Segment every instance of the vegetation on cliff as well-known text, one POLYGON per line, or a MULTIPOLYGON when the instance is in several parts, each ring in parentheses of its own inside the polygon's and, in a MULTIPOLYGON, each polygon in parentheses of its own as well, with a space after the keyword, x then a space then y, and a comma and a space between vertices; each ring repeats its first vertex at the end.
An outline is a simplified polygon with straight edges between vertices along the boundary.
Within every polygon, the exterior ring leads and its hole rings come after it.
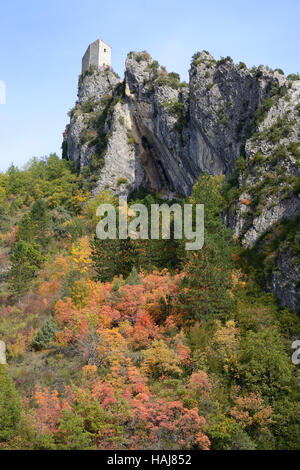
MULTIPOLYGON (((74 173, 70 163, 52 155, 47 159, 31 161, 23 170, 12 167, 0 176, 0 249, 1 263, 0 306, 0 339, 6 341, 8 365, 0 366, 0 447, 6 449, 300 449, 300 387, 298 370, 291 362, 291 343, 300 336, 300 318, 288 309, 280 308, 274 296, 263 291, 255 267, 221 221, 219 214, 226 205, 223 179, 201 175, 186 203, 204 203, 206 207, 205 244, 202 251, 187 253, 181 240, 111 240, 102 242, 94 237, 97 222, 96 209, 100 203, 111 202, 117 206, 116 196, 105 190, 92 200, 81 176, 74 173)), ((138 202, 148 205, 161 202, 158 195, 140 191, 131 195, 128 205, 138 202)))

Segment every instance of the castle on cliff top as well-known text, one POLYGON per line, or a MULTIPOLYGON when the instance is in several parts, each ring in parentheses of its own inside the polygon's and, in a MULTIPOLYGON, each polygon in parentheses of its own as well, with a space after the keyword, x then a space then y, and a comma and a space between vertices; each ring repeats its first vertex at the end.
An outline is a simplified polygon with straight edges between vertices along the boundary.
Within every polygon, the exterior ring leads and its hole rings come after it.
POLYGON ((95 66, 99 68, 100 67, 105 65, 111 67, 111 47, 100 38, 89 45, 83 57, 82 62, 82 72, 88 70, 90 66, 95 66))

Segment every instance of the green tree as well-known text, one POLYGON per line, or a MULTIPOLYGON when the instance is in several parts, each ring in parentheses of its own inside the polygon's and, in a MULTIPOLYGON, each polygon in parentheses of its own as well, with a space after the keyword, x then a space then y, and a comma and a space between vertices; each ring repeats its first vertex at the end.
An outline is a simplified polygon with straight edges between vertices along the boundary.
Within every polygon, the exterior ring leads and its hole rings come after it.
POLYGON ((48 210, 47 205, 44 199, 38 199, 33 205, 31 212, 31 218, 35 226, 37 237, 37 241, 44 250, 47 246, 51 238, 46 234, 50 224, 50 215, 48 210))
POLYGON ((32 345, 35 350, 40 350, 46 347, 49 343, 55 339, 56 332, 58 331, 58 327, 57 326, 53 320, 50 316, 44 323, 42 327, 38 332, 36 336, 34 337, 32 341, 32 345))
POLYGON ((6 440, 10 439, 13 435, 20 418, 21 410, 21 406, 19 398, 15 389, 14 383, 8 373, 7 369, 7 365, 0 365, 0 440, 6 440))
POLYGON ((91 243, 93 265, 97 274, 97 278, 102 281, 107 281, 112 280, 113 277, 122 275, 126 277, 129 275, 134 264, 135 256, 135 248, 134 241, 129 238, 122 240, 117 239, 113 240, 108 239, 104 240, 99 240, 95 236, 91 243))
POLYGON ((24 241, 29 243, 34 244, 34 243, 36 239, 36 227, 31 217, 30 218, 30 214, 26 213, 23 217, 18 225, 18 229, 17 240, 20 241, 24 241))
POLYGON ((192 193, 189 199, 189 203, 196 204, 204 204, 205 210, 205 227, 209 232, 213 232, 217 229, 225 230, 220 217, 221 212, 225 206, 225 202, 222 193, 225 180, 223 176, 211 176, 203 173, 199 178, 193 188, 192 193))
POLYGON ((275 327, 271 327, 255 332, 251 330, 247 331, 241 343, 241 346, 238 363, 238 381, 241 386, 246 388, 250 391, 260 393, 269 400, 271 405, 273 401, 283 397, 291 392, 293 366, 290 357, 286 354, 283 342, 278 331, 275 327))
POLYGON ((189 202, 193 204, 204 204, 205 216, 204 245, 202 249, 197 251, 188 252, 185 257, 184 264, 185 278, 183 279, 180 297, 184 314, 188 318, 198 320, 209 319, 216 316, 226 318, 233 306, 233 302, 229 293, 229 289, 231 282, 231 274, 233 266, 232 259, 232 240, 231 233, 222 223, 220 215, 223 205, 223 199, 221 193, 223 179, 219 177, 211 177, 207 175, 203 175, 199 179, 193 189, 189 202))
POLYGON ((34 245, 24 241, 19 241, 15 243, 11 256, 11 262, 10 281, 12 289, 19 300, 20 297, 28 288, 32 279, 35 277, 37 271, 40 267, 43 261, 43 257, 34 245))
POLYGON ((210 319, 213 317, 227 318, 230 311, 233 307, 233 301, 229 294, 229 290, 231 279, 231 272, 232 266, 231 255, 226 242, 220 233, 211 234, 205 230, 205 243, 201 251, 190 254, 185 269, 186 275, 182 283, 180 297, 185 316, 188 318, 198 320, 210 319))
POLYGON ((60 425, 58 430, 55 435, 55 439, 57 446, 57 450, 86 450, 92 447, 92 434, 86 431, 85 426, 85 419, 82 417, 68 410, 63 410, 63 417, 60 421, 60 425))
POLYGON ((286 396, 279 401, 274 405, 275 413, 273 420, 272 428, 277 441, 277 448, 280 450, 300 450, 300 408, 299 391, 298 396, 294 397, 295 402, 291 396, 286 396))

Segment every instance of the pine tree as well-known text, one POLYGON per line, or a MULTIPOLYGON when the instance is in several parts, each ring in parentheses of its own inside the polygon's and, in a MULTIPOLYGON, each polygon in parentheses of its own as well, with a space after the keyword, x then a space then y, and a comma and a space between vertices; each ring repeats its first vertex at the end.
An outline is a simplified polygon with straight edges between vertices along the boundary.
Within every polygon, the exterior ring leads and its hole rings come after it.
POLYGON ((34 245, 24 241, 19 241, 15 243, 11 256, 11 262, 10 281, 13 291, 19 300, 23 293, 27 290, 32 279, 34 278, 37 271, 40 267, 43 261, 43 257, 34 245))
POLYGON ((221 193, 222 181, 221 177, 211 177, 207 175, 203 175, 199 179, 193 189, 190 202, 194 204, 204 204, 205 208, 205 218, 204 245, 201 250, 187 253, 184 268, 186 275, 183 280, 180 297, 185 315, 189 318, 198 320, 209 319, 216 316, 225 318, 231 310, 233 303, 228 291, 231 283, 231 274, 233 266, 232 261, 232 245, 231 232, 223 225, 220 217, 223 201, 221 193))
POLYGON ((95 238, 91 242, 93 266, 97 274, 97 278, 102 281, 107 281, 112 280, 113 277, 117 275, 122 275, 126 277, 129 275, 136 259, 136 254, 134 241, 129 238, 122 240, 109 240, 111 239, 101 240, 95 238))
POLYGON ((139 275, 138 271, 135 266, 134 266, 131 271, 129 275, 126 280, 126 284, 131 285, 131 286, 138 285, 142 284, 141 279, 139 275))
POLYGON ((46 202, 42 199, 38 199, 33 205, 31 211, 31 218, 36 228, 37 237, 37 241, 45 250, 51 238, 47 234, 47 230, 49 229, 50 221, 50 217, 46 202))
POLYGON ((31 217, 30 218, 30 214, 26 213, 23 217, 18 225, 18 231, 17 240, 20 241, 24 241, 29 243, 34 244, 34 243, 36 239, 36 227, 31 217))
POLYGON ((7 365, 0 365, 0 441, 7 440, 13 436, 15 428, 19 421, 20 417, 21 410, 21 406, 20 401, 18 396, 13 382, 7 371, 7 365))
POLYGON ((55 339, 56 332, 58 331, 58 327, 57 326, 53 320, 50 316, 44 323, 42 327, 35 336, 32 341, 32 345, 35 350, 40 350, 46 347, 49 343, 55 339))
POLYGON ((198 252, 193 252, 190 256, 185 268, 186 275, 182 283, 182 289, 180 297, 186 316, 198 320, 208 319, 217 316, 225 318, 230 311, 232 304, 232 300, 229 294, 228 290, 230 286, 232 266, 230 252, 228 249, 226 241, 221 234, 211 234, 206 231, 204 247, 198 252))

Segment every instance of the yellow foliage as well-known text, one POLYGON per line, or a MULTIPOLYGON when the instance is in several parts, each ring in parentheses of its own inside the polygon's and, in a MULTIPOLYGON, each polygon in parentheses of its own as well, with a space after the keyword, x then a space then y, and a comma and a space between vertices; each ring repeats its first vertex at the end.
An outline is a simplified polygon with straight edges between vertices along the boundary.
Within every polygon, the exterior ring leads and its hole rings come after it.
POLYGON ((101 329, 97 331, 99 338, 98 354, 99 360, 101 364, 111 364, 114 362, 120 363, 125 361, 125 354, 128 348, 127 343, 124 337, 120 333, 117 328, 113 329, 101 329))
POLYGON ((75 269, 79 270, 80 273, 86 273, 91 265, 92 264, 91 255, 91 249, 89 244, 89 240, 86 235, 77 242, 72 245, 71 252, 71 258, 73 265, 75 269))
POLYGON ((85 378, 89 378, 93 377, 97 375, 97 366, 95 365, 87 365, 82 368, 83 374, 85 378))
POLYGON ((164 340, 154 340, 151 345, 148 349, 144 351, 145 360, 143 365, 142 370, 145 375, 156 377, 162 377, 172 375, 181 375, 182 371, 178 365, 180 363, 180 359, 176 352, 167 345, 164 340))
POLYGON ((227 321, 225 326, 221 326, 220 321, 216 321, 217 329, 212 339, 211 347, 212 349, 210 354, 215 357, 223 363, 224 370, 228 370, 230 366, 233 366, 236 362, 239 348, 240 340, 239 330, 236 326, 235 321, 231 320, 227 321))
POLYGON ((91 286, 89 282, 81 279, 82 280, 76 281, 75 281, 71 290, 71 298, 73 303, 78 307, 84 307, 87 303, 89 299, 90 289, 91 291, 91 286))
POLYGON ((70 203, 76 213, 76 214, 80 214, 85 203, 89 200, 90 196, 90 193, 88 192, 84 192, 81 190, 79 190, 76 194, 76 195, 71 198, 70 203))

